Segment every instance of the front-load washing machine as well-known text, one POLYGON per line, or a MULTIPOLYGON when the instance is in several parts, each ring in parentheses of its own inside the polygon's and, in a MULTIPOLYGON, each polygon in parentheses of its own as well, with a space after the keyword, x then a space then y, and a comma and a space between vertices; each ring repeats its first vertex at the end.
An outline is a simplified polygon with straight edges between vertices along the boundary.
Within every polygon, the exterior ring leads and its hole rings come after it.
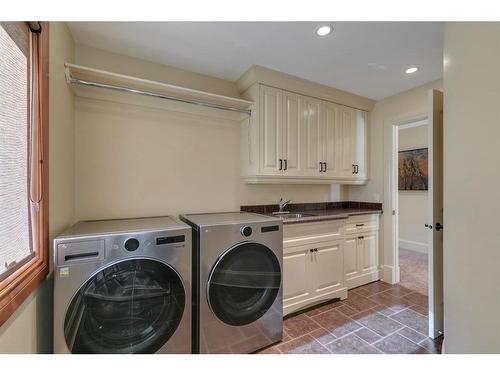
POLYGON ((54 241, 54 353, 191 353, 191 228, 176 218, 168 217, 79 222, 58 237, 54 241))
POLYGON ((282 302, 282 250, 283 246, 282 223, 280 219, 257 214, 241 212, 230 213, 196 214, 182 215, 181 219, 193 227, 193 353, 249 353, 281 340, 283 323, 282 302))

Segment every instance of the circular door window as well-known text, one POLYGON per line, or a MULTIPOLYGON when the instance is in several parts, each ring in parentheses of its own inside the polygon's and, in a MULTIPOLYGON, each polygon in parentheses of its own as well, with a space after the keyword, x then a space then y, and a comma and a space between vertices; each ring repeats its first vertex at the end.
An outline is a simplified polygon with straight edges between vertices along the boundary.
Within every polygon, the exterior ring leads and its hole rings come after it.
POLYGON ((146 259, 129 259, 110 266, 97 273, 80 288, 70 303, 64 322, 64 332, 67 345, 71 353, 154 353, 166 343, 178 327, 183 315, 185 303, 185 292, 180 277, 171 267, 158 261, 146 259))
POLYGON ((229 325, 238 326, 249 324, 257 320, 267 312, 274 302, 278 293, 281 283, 281 273, 279 261, 273 252, 267 247, 261 244, 253 242, 244 242, 233 247, 221 256, 211 271, 208 282, 208 301, 211 309, 219 319, 229 325))

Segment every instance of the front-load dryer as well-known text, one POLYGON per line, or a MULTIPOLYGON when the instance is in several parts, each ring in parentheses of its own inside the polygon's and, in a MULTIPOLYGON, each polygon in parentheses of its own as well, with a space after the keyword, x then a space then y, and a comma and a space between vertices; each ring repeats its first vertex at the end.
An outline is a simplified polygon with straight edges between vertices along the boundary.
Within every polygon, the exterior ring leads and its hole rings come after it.
POLYGON ((118 353, 191 353, 191 228, 176 218, 168 217, 79 222, 54 240, 54 353, 118 353))
POLYGON ((183 215, 180 218, 193 227, 193 353, 249 353, 281 340, 283 323, 282 302, 282 250, 283 246, 282 223, 280 219, 252 213, 234 212, 230 213, 197 214, 183 215))

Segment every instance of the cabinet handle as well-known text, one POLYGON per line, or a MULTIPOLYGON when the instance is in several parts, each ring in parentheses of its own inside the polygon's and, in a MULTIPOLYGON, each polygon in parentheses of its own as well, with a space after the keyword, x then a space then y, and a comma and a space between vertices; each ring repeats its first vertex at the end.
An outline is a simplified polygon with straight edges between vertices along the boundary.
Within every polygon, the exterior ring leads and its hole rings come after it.
POLYGON ((321 174, 323 167, 323 166, 322 162, 319 162, 319 171, 321 174))
POLYGON ((355 165, 355 174, 358 174, 359 172, 359 165, 355 165))
POLYGON ((357 227, 361 227, 364 226, 364 223, 359 223, 361 224, 356 224, 357 227))
POLYGON ((353 163, 352 168, 352 174, 353 174, 357 173, 355 171, 355 166, 353 163))
POLYGON ((287 169, 287 159, 284 159, 284 171, 288 170, 287 169))
POLYGON ((358 239, 364 239, 364 236, 359 236, 358 239))
POLYGON ((316 252, 318 252, 318 249, 316 248, 313 250, 316 252))
POLYGON ((282 159, 279 159, 279 169, 281 172, 283 165, 282 167, 283 161, 282 159))
POLYGON ((312 253, 314 250, 315 249, 310 249, 310 253, 312 253))

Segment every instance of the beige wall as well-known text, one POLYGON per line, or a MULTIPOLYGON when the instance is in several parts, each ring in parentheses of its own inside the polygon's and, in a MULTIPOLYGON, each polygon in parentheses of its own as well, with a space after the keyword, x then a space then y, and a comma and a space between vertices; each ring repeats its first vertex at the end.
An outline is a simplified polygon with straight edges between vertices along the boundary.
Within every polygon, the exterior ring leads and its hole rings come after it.
MULTIPOLYGON (((348 196, 350 200, 383 202, 383 208, 385 213, 391 213, 392 207, 390 189, 390 166, 392 155, 391 143, 392 139, 392 126, 397 123, 419 119, 427 115, 427 100, 428 90, 432 88, 442 89, 442 81, 438 80, 382 100, 376 103, 370 115, 369 130, 369 161, 370 165, 369 174, 370 181, 365 185, 348 187, 348 196)), ((392 230, 392 217, 388 214, 383 214, 381 229, 382 265, 383 279, 388 282, 395 282, 398 270, 394 268, 395 254, 391 246, 392 230)))
MULTIPOLYGON (((49 230, 51 238, 73 222, 74 216, 74 116, 72 95, 65 82, 63 65, 65 61, 72 61, 74 52, 72 37, 65 23, 50 23, 49 77, 49 153, 49 230)), ((52 351, 52 280, 48 279, 17 309, 12 317, 0 327, 0 353, 46 353, 52 351)))
POLYGON ((141 78, 163 82, 198 90, 207 91, 222 95, 238 97, 239 93, 235 83, 221 79, 176 68, 114 53, 78 44, 75 46, 75 59, 77 64, 141 78))
MULTIPOLYGON (((400 190, 398 193, 399 221, 399 246, 402 248, 422 252, 427 252, 427 236, 428 232, 424 226, 427 220, 427 191, 419 191, 415 190, 411 191, 400 190)), ((417 126, 418 127, 405 128, 399 129, 398 140, 398 147, 399 151, 428 147, 428 129, 427 125, 417 126)))
MULTIPOLYGON (((93 219, 171 214, 208 211, 237 210, 241 204, 275 203, 282 196, 296 202, 310 202, 344 198, 343 189, 326 185, 248 185, 241 182, 240 175, 240 121, 246 121, 233 114, 153 99, 146 99, 129 95, 119 97, 111 94, 109 100, 98 100, 83 98, 76 98, 75 124, 76 128, 76 219, 93 219)), ((166 80, 167 76, 163 74, 165 67, 154 67, 148 62, 77 46, 76 63, 106 69, 114 68, 113 61, 121 61, 120 72, 130 74, 149 69, 151 79, 166 80)), ((213 78, 202 79, 197 75, 198 89, 210 91, 213 78)), ((224 81, 219 86, 232 87, 236 90, 235 83, 224 81)))
POLYGON ((500 147, 500 76, 497 71, 500 64, 500 23, 447 23, 445 28, 444 103, 444 301, 445 347, 446 353, 500 353, 500 237, 498 227, 498 193, 500 182, 498 171, 498 151, 500 147))

